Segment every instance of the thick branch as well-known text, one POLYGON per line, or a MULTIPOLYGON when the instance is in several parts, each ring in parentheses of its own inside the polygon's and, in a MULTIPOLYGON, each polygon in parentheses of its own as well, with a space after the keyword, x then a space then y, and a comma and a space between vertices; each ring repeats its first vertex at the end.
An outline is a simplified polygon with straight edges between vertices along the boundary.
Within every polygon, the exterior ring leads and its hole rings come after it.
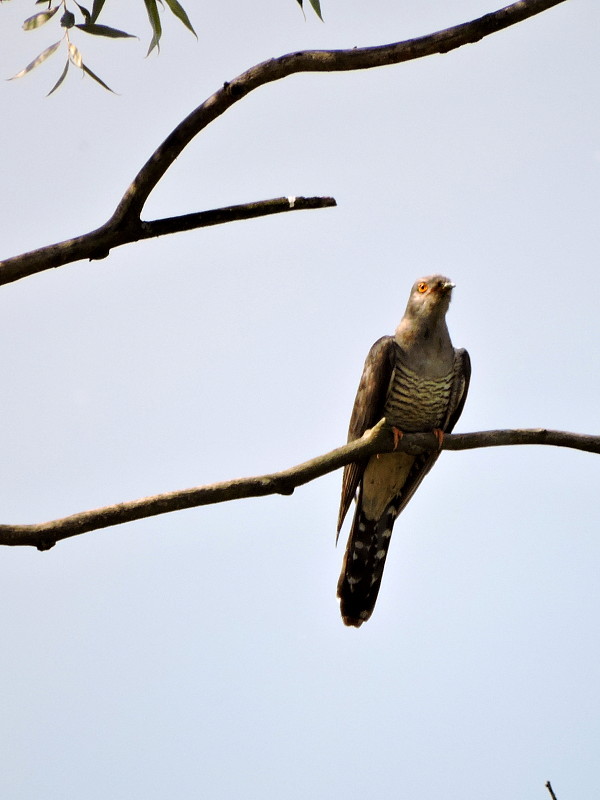
MULTIPOLYGON (((566 0, 520 0, 512 4, 475 20, 411 40, 380 46, 346 50, 302 51, 285 55, 254 66, 224 86, 199 106, 179 124, 148 160, 130 185, 111 218, 99 228, 84 235, 0 262, 0 285, 52 268, 83 259, 98 259, 106 257, 112 248, 144 238, 230 221, 224 209, 187 215, 183 217, 144 223, 139 219, 148 196, 174 161, 195 136, 237 102, 258 87, 296 73, 348 71, 372 68, 399 63, 449 51, 480 40, 484 37, 527 19, 566 0), (174 219, 179 219, 182 227, 178 227, 174 219), (205 222, 212 215, 215 221, 205 222)), ((305 198, 305 209, 336 205, 332 198, 305 198)), ((262 214, 251 213, 231 218, 241 219, 262 214)), ((292 209, 283 207, 266 213, 275 213, 292 209)), ((260 203, 244 207, 258 207, 260 203)), ((302 207, 297 203, 294 209, 302 207)))
MULTIPOLYGON (((179 510, 238 499, 276 494, 290 495, 298 487, 354 461, 360 460, 377 453, 390 452, 394 447, 394 436, 383 420, 360 439, 296 466, 280 472, 255 477, 235 479, 205 486, 167 493, 84 512, 46 523, 27 525, 0 525, 0 545, 21 546, 34 546, 41 550, 49 549, 58 541, 94 530, 179 510)), ((500 430, 448 435, 443 438, 442 449, 461 450, 496 446, 532 444, 567 447, 600 454, 600 436, 585 435, 542 429, 500 430)), ((398 449, 410 453, 438 449, 438 441, 433 433, 405 434, 398 444, 398 449)))

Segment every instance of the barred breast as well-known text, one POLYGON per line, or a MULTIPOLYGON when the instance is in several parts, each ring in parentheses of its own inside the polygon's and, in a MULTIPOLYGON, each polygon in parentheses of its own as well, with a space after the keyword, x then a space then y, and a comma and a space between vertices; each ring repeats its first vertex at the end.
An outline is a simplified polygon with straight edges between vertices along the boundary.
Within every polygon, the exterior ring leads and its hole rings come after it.
POLYGON ((431 379, 419 375, 408 368, 397 359, 385 406, 384 414, 389 423, 406 432, 428 431, 442 426, 447 413, 454 376, 453 369, 443 376, 431 379))

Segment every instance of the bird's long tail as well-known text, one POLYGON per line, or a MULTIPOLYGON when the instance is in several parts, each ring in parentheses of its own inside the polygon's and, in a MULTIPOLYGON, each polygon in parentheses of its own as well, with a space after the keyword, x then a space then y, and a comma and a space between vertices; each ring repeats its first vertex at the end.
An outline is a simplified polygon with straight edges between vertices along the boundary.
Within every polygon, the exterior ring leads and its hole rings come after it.
POLYGON ((370 618, 375 605, 380 587, 394 522, 399 512, 400 498, 393 498, 379 519, 370 521, 365 515, 359 498, 350 533, 337 589, 343 621, 346 625, 357 627, 370 618))

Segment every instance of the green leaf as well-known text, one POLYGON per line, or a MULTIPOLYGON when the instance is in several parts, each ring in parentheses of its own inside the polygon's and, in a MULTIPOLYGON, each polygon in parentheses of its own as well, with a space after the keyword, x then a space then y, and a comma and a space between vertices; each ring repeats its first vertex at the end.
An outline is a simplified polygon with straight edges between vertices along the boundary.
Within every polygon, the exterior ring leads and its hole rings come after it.
POLYGON ((59 78, 52 88, 46 96, 50 96, 60 86, 64 80, 67 74, 70 62, 68 58, 65 65, 65 66, 59 78))
POLYGON ((22 77, 30 72, 42 63, 55 52, 62 42, 62 39, 47 48, 41 53, 34 60, 18 73, 10 78, 9 80, 13 80, 22 77))
POLYGON ((162 33, 162 28, 158 10, 156 0, 144 0, 145 5, 153 32, 153 34, 147 54, 148 56, 156 46, 159 50, 159 43, 162 33))
POLYGON ((112 93, 115 93, 111 88, 94 73, 83 62, 81 66, 83 71, 87 74, 104 88, 112 93))
POLYGON ((193 27, 185 10, 177 0, 165 0, 168 6, 174 15, 198 38, 196 33, 193 27))
POLYGON ((129 34, 123 31, 107 26, 94 23, 87 23, 83 24, 79 24, 75 25, 76 28, 90 34, 112 38, 139 38, 134 35, 129 34))
POLYGON ((25 20, 22 27, 26 31, 36 29, 51 19, 58 10, 60 6, 57 6, 50 10, 38 13, 25 20))
POLYGON ((323 18, 321 13, 320 0, 310 0, 311 5, 313 9, 320 19, 323 21, 323 18))
POLYGON ((78 68, 82 68, 82 57, 80 52, 76 46, 72 42, 69 45, 69 57, 73 64, 78 68))
POLYGON ((101 12, 104 5, 105 0, 93 0, 93 3, 91 15, 91 23, 95 23, 99 16, 101 12))
POLYGON ((86 24, 92 23, 91 22, 91 15, 88 9, 85 7, 81 5, 74 0, 75 4, 79 9, 81 13, 84 18, 86 24))

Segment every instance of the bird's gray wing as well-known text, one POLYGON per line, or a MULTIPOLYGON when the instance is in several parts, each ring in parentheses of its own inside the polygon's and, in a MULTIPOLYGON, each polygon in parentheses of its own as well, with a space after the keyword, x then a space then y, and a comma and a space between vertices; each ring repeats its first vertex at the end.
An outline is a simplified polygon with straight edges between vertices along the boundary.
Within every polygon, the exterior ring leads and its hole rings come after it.
MULTIPOLYGON (((383 416, 386 398, 393 373, 394 363, 394 340, 392 336, 385 336, 377 340, 370 350, 365 362, 352 413, 348 433, 348 442, 358 439, 369 429, 373 427, 383 416)), ((347 512, 354 498, 368 459, 349 464, 344 468, 342 490, 337 529, 338 535, 347 512)))
POLYGON ((462 413, 469 388, 471 373, 471 364, 468 352, 464 349, 459 349, 455 351, 455 363, 454 368, 455 378, 449 405, 447 420, 443 431, 450 434, 462 413))

